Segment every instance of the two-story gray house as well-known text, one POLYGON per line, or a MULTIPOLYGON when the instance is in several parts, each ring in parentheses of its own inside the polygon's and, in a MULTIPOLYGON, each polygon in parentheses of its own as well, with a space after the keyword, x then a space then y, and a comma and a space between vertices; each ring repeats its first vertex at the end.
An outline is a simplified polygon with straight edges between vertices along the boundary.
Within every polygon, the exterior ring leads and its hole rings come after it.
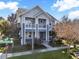
POLYGON ((49 42, 50 38, 49 40, 50 37, 49 32, 52 31, 55 24, 55 21, 56 19, 48 13, 43 10, 38 6, 35 7, 29 10, 25 9, 18 9, 17 12, 17 19, 16 17, 17 21, 18 25, 19 23, 21 30, 20 28, 19 34, 21 38, 20 41, 21 41, 21 45, 23 45, 28 43, 33 40, 31 39, 33 38, 37 38, 41 40, 43 42, 49 42))

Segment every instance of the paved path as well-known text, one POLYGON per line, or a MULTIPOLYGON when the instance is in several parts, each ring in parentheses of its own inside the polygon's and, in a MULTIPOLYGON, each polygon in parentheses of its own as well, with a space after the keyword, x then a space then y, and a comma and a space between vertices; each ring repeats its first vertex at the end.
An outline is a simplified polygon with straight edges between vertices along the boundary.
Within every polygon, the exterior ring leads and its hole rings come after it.
POLYGON ((42 43, 42 45, 43 45, 49 49, 49 48, 53 48, 53 47, 45 43, 42 43))
MULTIPOLYGON (((12 57, 16 56, 27 55, 32 54, 32 51, 25 51, 25 52, 13 53, 9 53, 8 52, 7 57, 12 57)), ((39 52, 37 53, 42 52, 52 51, 56 50, 68 48, 68 46, 64 46, 66 47, 55 47, 48 49, 35 50, 35 52, 39 52)))

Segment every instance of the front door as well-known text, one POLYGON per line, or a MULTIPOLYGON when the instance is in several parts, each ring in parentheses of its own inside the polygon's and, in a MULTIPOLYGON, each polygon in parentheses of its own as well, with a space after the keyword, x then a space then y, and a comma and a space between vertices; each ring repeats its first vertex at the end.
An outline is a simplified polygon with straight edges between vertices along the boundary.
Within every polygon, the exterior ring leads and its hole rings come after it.
POLYGON ((43 43, 46 39, 46 33, 44 32, 40 32, 40 38, 43 43))

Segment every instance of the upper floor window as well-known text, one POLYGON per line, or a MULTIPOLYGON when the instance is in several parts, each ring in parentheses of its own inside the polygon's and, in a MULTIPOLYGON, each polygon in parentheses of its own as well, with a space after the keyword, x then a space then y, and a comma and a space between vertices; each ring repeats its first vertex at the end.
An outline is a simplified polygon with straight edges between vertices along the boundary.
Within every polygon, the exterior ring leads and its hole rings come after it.
POLYGON ((35 23, 35 18, 27 17, 25 17, 26 22, 27 21, 30 21, 31 23, 35 23))
POLYGON ((26 17, 25 18, 26 22, 25 20, 26 27, 32 27, 33 24, 33 27, 35 23, 35 19, 34 18, 26 17))
POLYGON ((48 24, 51 26, 51 23, 48 24))
POLYGON ((30 32, 26 32, 26 36, 27 38, 31 38, 32 36, 31 37, 32 33, 30 32))
POLYGON ((46 19, 39 19, 39 24, 43 23, 44 24, 45 23, 46 25, 46 19))
POLYGON ((39 19, 38 24, 39 22, 39 27, 41 27, 45 28, 46 26, 46 19, 39 19))

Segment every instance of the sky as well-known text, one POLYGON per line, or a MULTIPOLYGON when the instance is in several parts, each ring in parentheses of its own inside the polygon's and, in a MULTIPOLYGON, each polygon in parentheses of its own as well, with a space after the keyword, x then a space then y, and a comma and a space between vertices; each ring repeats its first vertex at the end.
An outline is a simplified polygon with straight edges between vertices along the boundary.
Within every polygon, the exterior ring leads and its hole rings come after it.
POLYGON ((5 18, 12 13, 15 13, 18 8, 23 8, 30 9, 36 6, 37 5, 39 5, 43 10, 47 12, 53 16, 57 19, 59 20, 65 15, 69 15, 67 16, 71 19, 79 18, 79 0, 0 0, 0 16, 4 17, 5 18))

